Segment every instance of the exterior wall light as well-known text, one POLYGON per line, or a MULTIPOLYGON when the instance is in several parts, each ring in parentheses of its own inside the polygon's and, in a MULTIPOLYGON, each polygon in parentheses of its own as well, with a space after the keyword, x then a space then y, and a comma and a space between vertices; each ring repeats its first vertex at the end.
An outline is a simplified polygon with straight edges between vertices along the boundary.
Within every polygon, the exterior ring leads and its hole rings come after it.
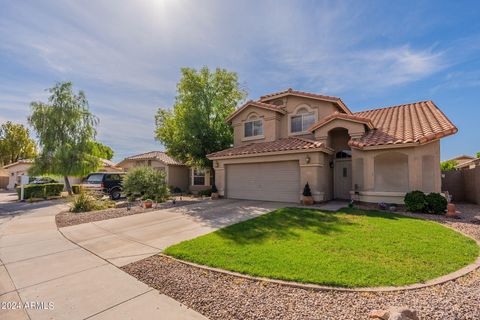
POLYGON ((305 159, 305 161, 308 165, 310 162, 310 158, 308 154, 305 159))

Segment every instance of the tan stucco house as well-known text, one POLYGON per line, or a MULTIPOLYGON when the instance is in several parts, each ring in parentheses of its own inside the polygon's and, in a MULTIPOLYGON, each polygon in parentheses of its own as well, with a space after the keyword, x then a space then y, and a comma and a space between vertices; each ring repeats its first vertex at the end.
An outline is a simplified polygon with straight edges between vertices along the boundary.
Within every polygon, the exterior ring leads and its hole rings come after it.
POLYGON ((133 167, 142 166, 149 166, 165 172, 168 186, 179 188, 183 191, 187 191, 196 192, 210 188, 210 172, 206 170, 194 168, 190 168, 181 162, 169 156, 165 152, 157 151, 153 151, 144 153, 128 157, 116 165, 121 167, 126 171, 133 167))
POLYGON ((231 198, 295 202, 300 202, 304 185, 308 182, 315 200, 319 202, 334 199, 353 199, 365 202, 403 203, 405 193, 412 190, 422 190, 426 192, 441 192, 440 155, 440 138, 457 133, 457 129, 431 100, 352 113, 340 98, 297 91, 289 89, 284 91, 262 96, 258 101, 247 101, 225 120, 234 128, 234 144, 232 148, 209 154, 208 158, 214 161, 215 179, 220 195, 231 198))

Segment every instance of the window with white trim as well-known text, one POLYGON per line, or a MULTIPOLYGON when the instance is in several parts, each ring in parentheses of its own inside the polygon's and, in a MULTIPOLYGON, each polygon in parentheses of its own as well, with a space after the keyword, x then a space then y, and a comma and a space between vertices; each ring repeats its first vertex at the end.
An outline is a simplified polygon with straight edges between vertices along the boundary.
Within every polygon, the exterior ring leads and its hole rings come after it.
POLYGON ((260 119, 254 119, 256 120, 251 120, 244 123, 244 137, 252 137, 259 136, 263 135, 263 121, 260 119))
POLYGON ((293 133, 298 133, 307 132, 307 129, 315 123, 315 117, 314 113, 309 112, 305 109, 302 109, 298 111, 296 115, 292 116, 290 121, 290 132, 293 133))
POLYGON ((205 185, 205 173, 206 173, 205 169, 198 168, 194 168, 193 171, 192 175, 193 177, 192 179, 193 185, 198 185, 202 186, 205 185))

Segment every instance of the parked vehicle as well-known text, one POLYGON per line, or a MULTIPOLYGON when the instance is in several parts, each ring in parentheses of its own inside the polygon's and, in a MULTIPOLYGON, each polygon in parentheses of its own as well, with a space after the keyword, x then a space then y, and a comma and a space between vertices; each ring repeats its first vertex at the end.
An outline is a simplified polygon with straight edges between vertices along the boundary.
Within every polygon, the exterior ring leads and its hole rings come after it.
POLYGON ((121 197, 122 189, 122 180, 125 174, 116 172, 99 172, 89 174, 81 184, 83 188, 100 192, 104 193, 109 195, 112 200, 116 200, 121 197))
POLYGON ((49 177, 34 177, 32 180, 31 178, 29 184, 42 184, 57 183, 57 180, 54 179, 49 177))

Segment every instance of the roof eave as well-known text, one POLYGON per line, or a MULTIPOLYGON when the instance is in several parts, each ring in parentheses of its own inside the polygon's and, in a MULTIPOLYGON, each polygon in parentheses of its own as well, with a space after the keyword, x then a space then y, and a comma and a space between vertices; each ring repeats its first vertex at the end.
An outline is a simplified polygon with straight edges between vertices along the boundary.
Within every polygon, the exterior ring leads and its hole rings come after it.
POLYGON ((244 110, 249 107, 255 107, 267 110, 274 112, 277 112, 282 114, 286 114, 285 110, 271 108, 257 104, 253 101, 252 100, 247 102, 235 111, 225 119, 226 124, 227 123, 231 123, 232 120, 240 113, 244 110))
POLYGON ((264 152, 245 154, 233 155, 221 156, 215 157, 217 156, 211 156, 207 155, 208 160, 218 160, 238 158, 247 158, 252 157, 269 156, 283 154, 307 153, 314 152, 324 152, 329 154, 333 154, 333 150, 331 148, 325 147, 320 147, 316 148, 299 149, 289 150, 265 152, 264 152))

